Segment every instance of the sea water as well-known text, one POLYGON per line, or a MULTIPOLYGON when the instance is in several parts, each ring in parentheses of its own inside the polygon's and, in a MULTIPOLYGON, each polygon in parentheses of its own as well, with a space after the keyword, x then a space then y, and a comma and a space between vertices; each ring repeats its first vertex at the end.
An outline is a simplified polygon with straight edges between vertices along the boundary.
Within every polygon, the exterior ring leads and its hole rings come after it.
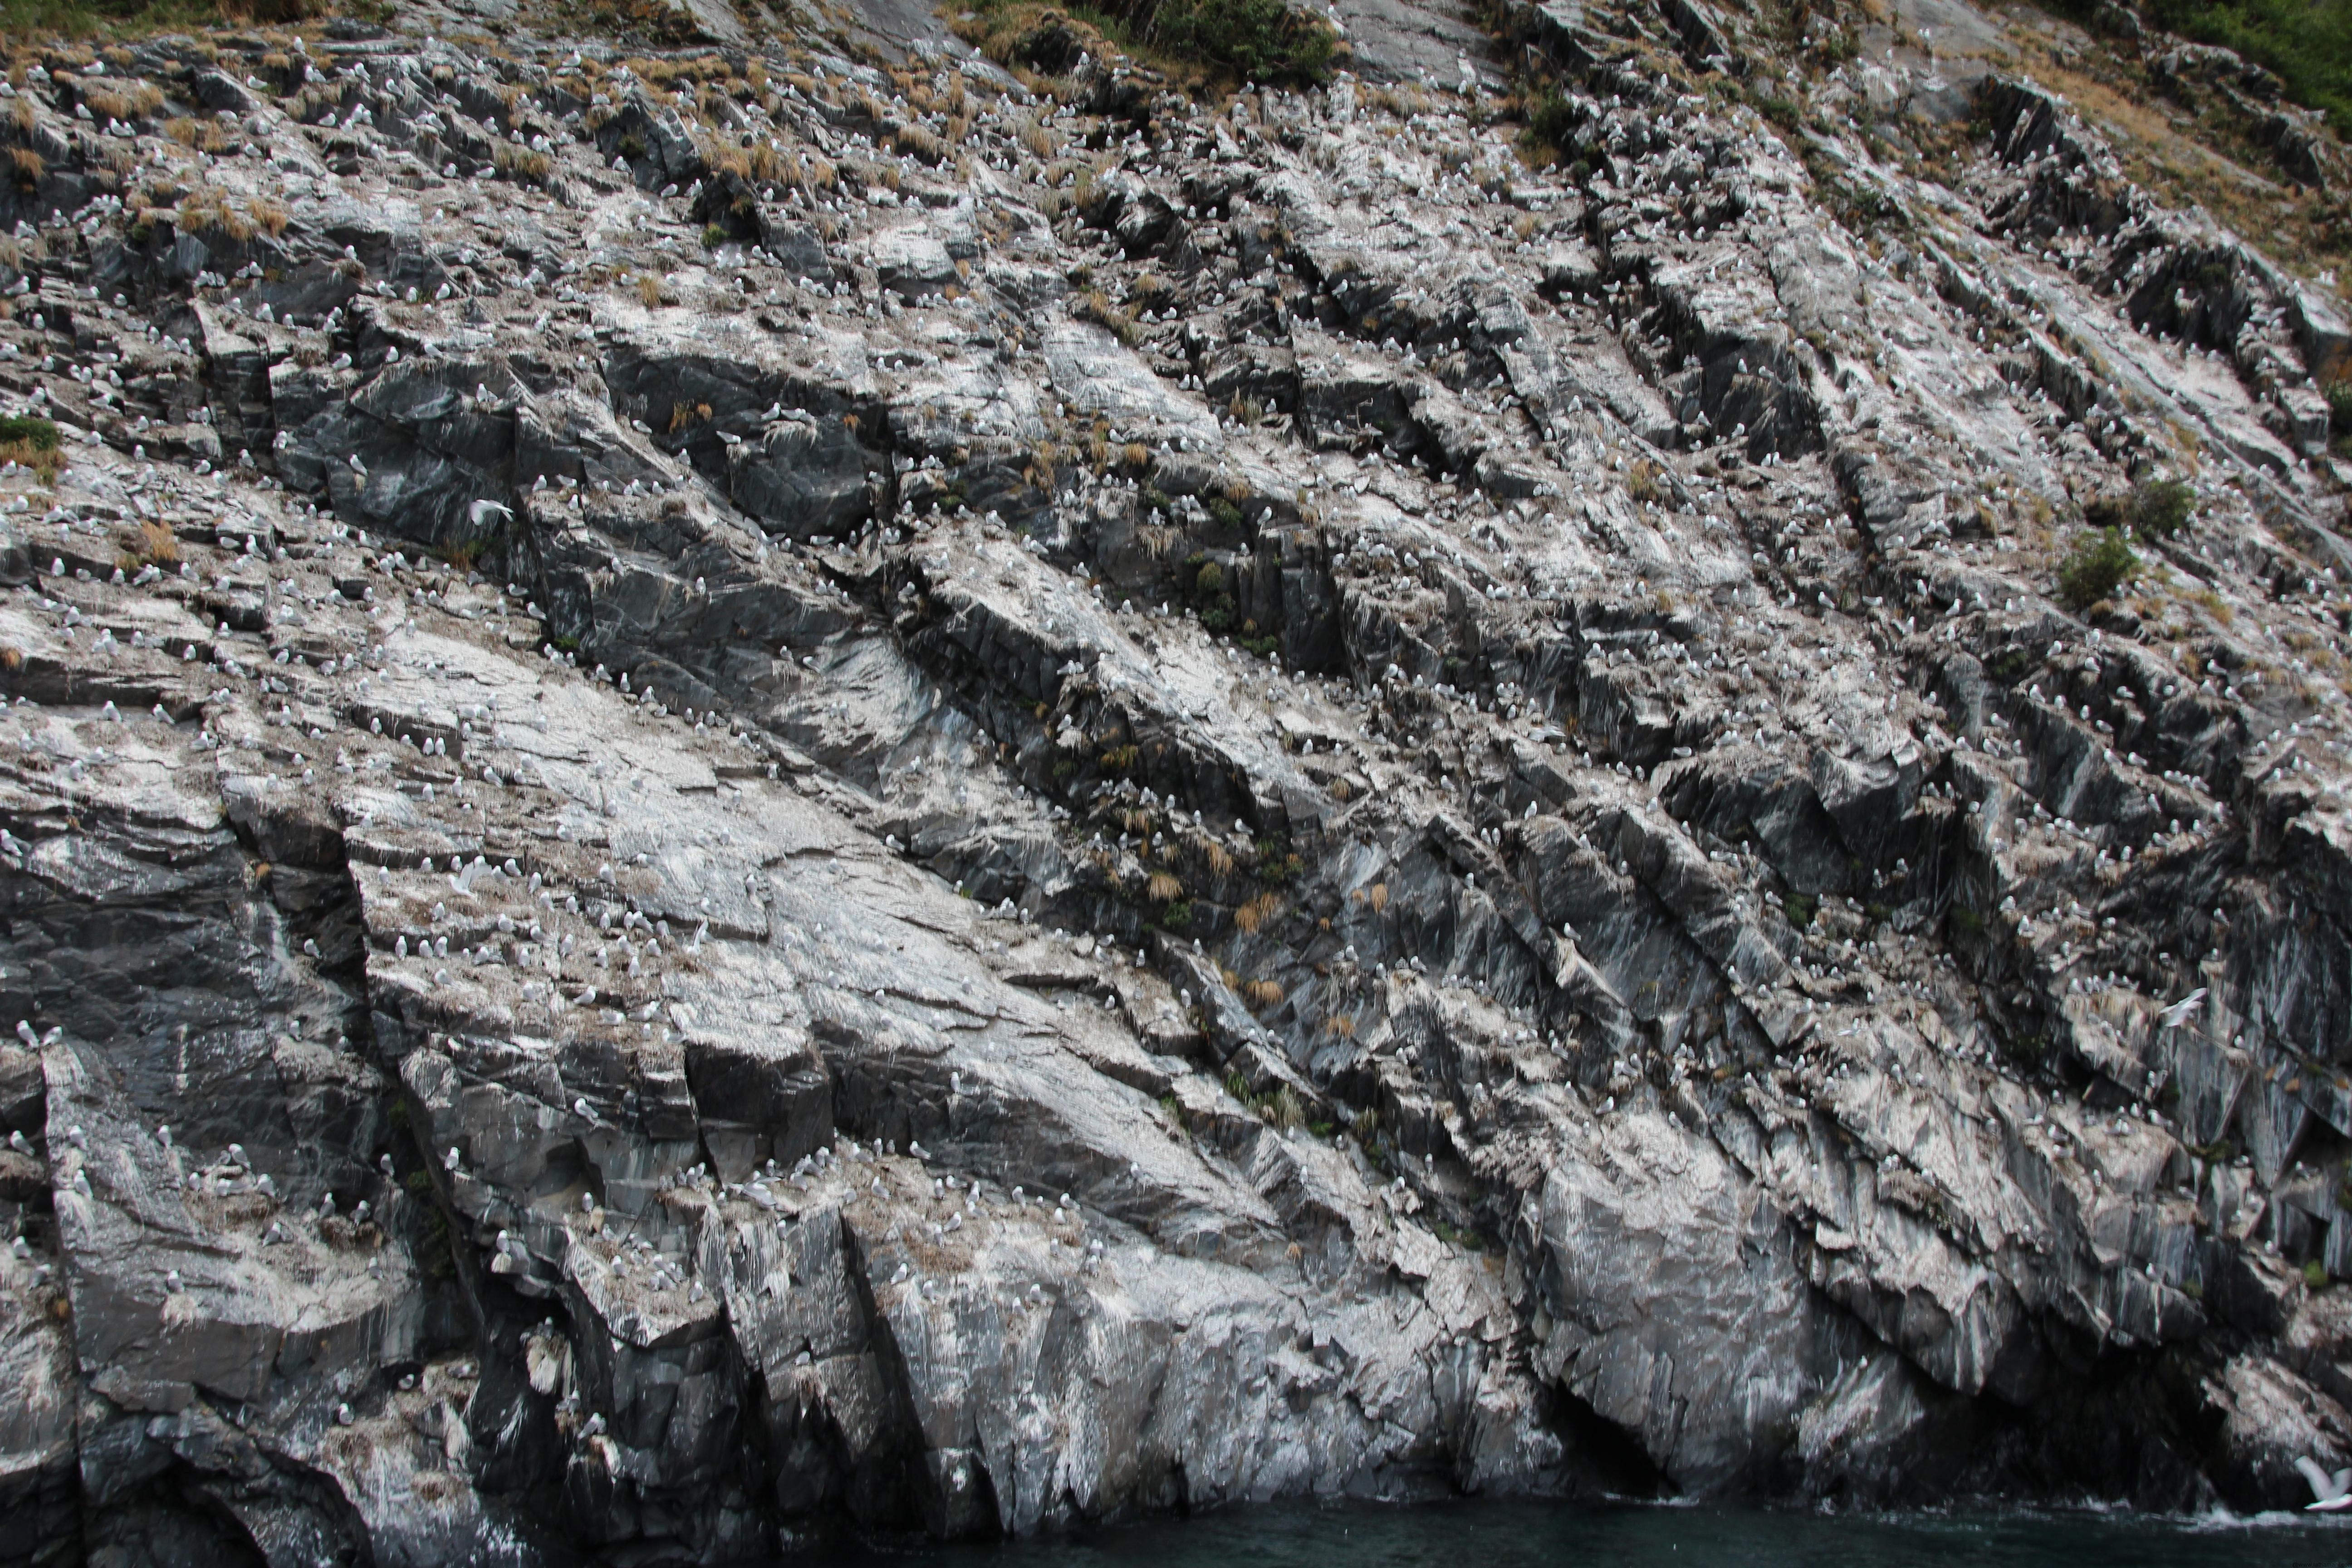
POLYGON ((1467 1501, 1425 1505, 1248 1508, 1055 1533, 1028 1541, 964 1546, 830 1543, 782 1560, 814 1568, 2352 1568, 2352 1517, 2282 1514, 2167 1518, 2122 1511, 2007 1509, 1876 1512, 1638 1504, 1614 1505, 1467 1501))

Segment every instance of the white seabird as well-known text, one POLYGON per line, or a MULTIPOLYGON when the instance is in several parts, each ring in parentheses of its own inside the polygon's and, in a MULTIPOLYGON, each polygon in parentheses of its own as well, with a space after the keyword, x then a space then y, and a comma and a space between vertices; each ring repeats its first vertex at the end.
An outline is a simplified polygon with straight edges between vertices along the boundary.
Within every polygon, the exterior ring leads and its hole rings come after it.
POLYGON ((2168 1029, 2180 1026, 2201 1004, 2208 994, 2207 988, 2200 986, 2184 998, 2162 1010, 2158 1016, 2159 1027, 2168 1029))
POLYGON ((2330 1473, 2310 1457, 2298 1457, 2294 1462, 2314 1492, 2314 1500, 2306 1506, 2306 1511, 2340 1511, 2352 1507, 2352 1468, 2342 1468, 2330 1473))

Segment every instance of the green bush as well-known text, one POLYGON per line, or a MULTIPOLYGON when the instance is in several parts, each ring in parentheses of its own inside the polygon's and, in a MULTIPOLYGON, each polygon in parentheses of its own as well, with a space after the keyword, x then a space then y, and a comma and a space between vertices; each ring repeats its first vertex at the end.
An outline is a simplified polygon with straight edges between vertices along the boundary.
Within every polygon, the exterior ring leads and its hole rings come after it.
POLYGON ((2119 529, 2110 526, 2083 537, 2059 570, 2058 584, 2061 599, 2078 612, 2109 598, 2116 588, 2137 573, 2140 563, 2119 529))
POLYGON ((2189 486, 2183 481, 2168 479, 2145 482, 2135 488, 2129 500, 2130 520, 2134 530, 2144 539, 2158 540, 2168 538, 2185 526, 2195 506, 2195 496, 2189 486))
POLYGON ((1790 893, 1783 900, 1783 910, 1789 923, 1796 929, 1802 930, 1811 925, 1817 912, 1817 901, 1812 896, 1801 893, 1790 893))
POLYGON ((2277 74, 2292 100, 2325 112, 2339 134, 2352 135, 2352 0, 2154 0, 2149 9, 2157 25, 2200 42, 2226 47, 2277 74))
POLYGON ((1318 83, 1328 77, 1339 47, 1337 33, 1322 19, 1277 0, 1130 0, 1097 10, 1083 5, 1067 8, 1119 42, 1206 68, 1217 75, 1264 83, 1318 83))
POLYGON ((2302 1269, 2302 1276, 2307 1289, 2316 1292, 2325 1289, 2328 1283, 2329 1276, 2324 1264, 2316 1258, 2304 1263, 2302 1269))
POLYGON ((1527 129, 1523 134, 1523 143, 1531 151, 1556 158, 1565 149, 1576 127, 1575 110, 1570 100, 1556 90, 1548 89, 1528 106, 1527 129))
POLYGON ((705 249, 715 250, 726 243, 729 237, 727 230, 718 224, 711 224, 706 227, 701 236, 701 244, 705 249))
POLYGON ((0 417, 0 445, 26 444, 35 451, 45 452, 56 450, 60 443, 57 426, 48 419, 27 416, 0 417))
POLYGON ((2195 494, 2189 485, 2178 479, 2143 481, 2126 495, 2098 499, 2085 507, 2085 518, 2095 526, 2106 529, 2124 529, 2147 541, 2168 539, 2185 526, 2195 506, 2195 494))
POLYGON ((2326 391, 2330 415, 2330 433, 2339 440, 2352 438, 2352 381, 2340 381, 2329 385, 2326 391))

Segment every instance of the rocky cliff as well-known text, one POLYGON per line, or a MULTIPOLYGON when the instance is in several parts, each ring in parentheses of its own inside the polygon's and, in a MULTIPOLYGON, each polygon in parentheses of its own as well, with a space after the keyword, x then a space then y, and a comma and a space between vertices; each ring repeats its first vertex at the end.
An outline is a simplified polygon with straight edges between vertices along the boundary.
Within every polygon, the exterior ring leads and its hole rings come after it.
MULTIPOLYGON (((646 47, 495 7, 91 46, 15 40, 0 111, 0 1563, 726 1562, 844 1526, 963 1537, 1275 1496, 1608 1491, 1914 1500, 1990 1493, 2242 1508, 2302 1500, 2296 1457, 2352 1463, 2351 847, 2344 492, 2324 390, 2348 333, 2328 280, 2148 186, 2110 133, 1986 39, 2077 37, 2047 19, 1719 11, 1704 1, 1334 11, 1342 69, 1296 87, 1195 81, 1051 12, 898 13, 745 16, 705 0, 646 47)), ((2280 157, 2326 191, 2337 145, 2309 118, 2272 107, 2280 157)), ((2148 36, 2115 49, 2243 98, 2246 70, 2148 36)))

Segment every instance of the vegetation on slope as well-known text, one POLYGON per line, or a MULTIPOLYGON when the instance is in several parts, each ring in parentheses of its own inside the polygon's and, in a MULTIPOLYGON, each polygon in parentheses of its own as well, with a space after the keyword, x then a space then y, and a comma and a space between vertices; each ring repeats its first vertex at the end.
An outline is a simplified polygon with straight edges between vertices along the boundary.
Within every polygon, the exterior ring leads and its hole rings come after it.
POLYGON ((2339 134, 2352 135, 2352 0, 2150 0, 2149 12, 2158 26, 2189 38, 2230 48, 2279 76, 2293 100, 2326 113, 2339 134))

